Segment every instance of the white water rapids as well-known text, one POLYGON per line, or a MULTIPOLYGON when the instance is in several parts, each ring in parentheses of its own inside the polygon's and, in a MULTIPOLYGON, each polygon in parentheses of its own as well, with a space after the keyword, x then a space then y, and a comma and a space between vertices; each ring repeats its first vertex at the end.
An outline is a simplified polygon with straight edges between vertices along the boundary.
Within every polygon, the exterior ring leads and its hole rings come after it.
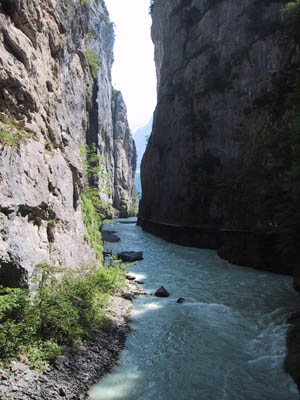
POLYGON ((286 318, 297 309, 298 295, 293 291, 291 278, 244 267, 235 266, 219 258, 215 251, 180 247, 146 233, 134 224, 123 224, 116 221, 115 225, 107 225, 105 229, 116 230, 121 243, 109 243, 108 248, 116 252, 123 250, 143 250, 145 259, 130 269, 130 273, 145 282, 144 289, 152 293, 162 285, 172 294, 164 299, 151 296, 143 296, 134 301, 131 326, 133 330, 129 335, 118 366, 90 390, 90 400, 298 400, 297 390, 290 377, 283 372, 282 364, 285 352, 286 318), (187 300, 182 304, 176 304, 177 297, 183 297, 187 300))

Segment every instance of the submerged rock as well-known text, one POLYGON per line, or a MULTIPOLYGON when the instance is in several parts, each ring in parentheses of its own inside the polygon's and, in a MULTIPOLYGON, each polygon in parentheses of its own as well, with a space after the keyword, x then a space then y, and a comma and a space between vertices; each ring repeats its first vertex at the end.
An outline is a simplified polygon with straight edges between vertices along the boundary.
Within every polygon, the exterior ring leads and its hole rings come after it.
POLYGON ((168 297, 170 294, 162 285, 155 293, 154 295, 157 297, 168 297))
POLYGON ((143 252, 141 251, 135 252, 137 251, 125 251, 117 254, 117 257, 123 261, 128 262, 138 261, 143 260, 143 252))
POLYGON ((111 242, 109 243, 119 242, 120 240, 121 239, 117 236, 115 231, 102 230, 102 238, 104 242, 111 242))
POLYGON ((180 296, 177 300, 177 304, 178 302, 180 304, 185 302, 185 298, 181 297, 180 296))

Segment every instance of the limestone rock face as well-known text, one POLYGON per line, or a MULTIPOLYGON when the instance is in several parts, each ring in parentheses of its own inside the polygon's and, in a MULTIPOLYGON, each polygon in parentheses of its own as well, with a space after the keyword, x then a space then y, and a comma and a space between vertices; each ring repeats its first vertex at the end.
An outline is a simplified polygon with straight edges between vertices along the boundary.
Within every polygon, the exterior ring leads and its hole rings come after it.
MULTIPOLYGON (((21 275, 22 271, 31 273, 35 264, 43 262, 71 266, 96 260, 94 252, 84 240, 86 228, 83 222, 80 196, 85 182, 83 164, 79 146, 95 143, 104 160, 104 169, 108 176, 110 188, 104 196, 110 204, 118 205, 114 198, 118 198, 121 186, 127 202, 123 204, 123 215, 128 211, 135 169, 135 148, 126 122, 126 109, 123 105, 118 118, 123 121, 119 134, 122 138, 115 148, 114 134, 116 123, 112 116, 111 66, 113 61, 113 31, 104 2, 100 0, 92 0, 86 6, 77 0, 1 0, 0 5, 0 227, 0 280, 13 280, 13 274, 21 275), (120 170, 123 166, 126 170, 123 176, 120 170)), ((99 182, 100 193, 104 190, 99 182)))
POLYGON ((120 217, 128 217, 128 211, 132 203, 132 196, 134 177, 135 179, 136 161, 137 157, 135 144, 128 125, 126 105, 125 104, 121 92, 114 90, 112 102, 113 126, 113 144, 114 166, 114 177, 113 204, 114 208, 118 213, 120 217))
POLYGON ((155 47, 155 57, 158 81, 158 102, 154 117, 153 129, 141 167, 143 193, 140 208, 140 218, 173 224, 200 226, 232 226, 232 212, 224 202, 222 189, 232 177, 246 143, 264 130, 267 125, 276 126, 278 120, 286 111, 282 94, 289 85, 290 72, 295 71, 299 62, 299 54, 295 41, 285 32, 281 11, 286 1, 247 1, 225 0, 212 1, 194 0, 156 0, 152 12, 152 36, 155 47))

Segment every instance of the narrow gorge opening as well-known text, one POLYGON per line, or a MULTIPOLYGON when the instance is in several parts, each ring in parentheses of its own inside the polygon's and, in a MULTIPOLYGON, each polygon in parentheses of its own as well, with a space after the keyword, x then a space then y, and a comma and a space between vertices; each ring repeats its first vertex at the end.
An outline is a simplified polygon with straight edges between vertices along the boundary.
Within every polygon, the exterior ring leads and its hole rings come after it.
POLYGON ((0 313, 0 398, 15 400, 81 399, 99 400, 198 399, 215 400, 295 400, 299 397, 300 379, 299 269, 300 211, 300 102, 299 1, 173 0, 0 0, 0 313), (91 386, 108 372, 112 372, 96 386, 91 386), (124 260, 139 261, 129 267, 124 260))

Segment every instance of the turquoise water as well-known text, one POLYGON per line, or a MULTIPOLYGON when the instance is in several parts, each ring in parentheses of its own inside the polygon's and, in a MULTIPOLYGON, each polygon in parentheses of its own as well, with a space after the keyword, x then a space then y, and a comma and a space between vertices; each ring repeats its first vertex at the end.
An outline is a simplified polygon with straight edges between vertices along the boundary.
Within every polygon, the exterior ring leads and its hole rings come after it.
POLYGON ((144 259, 132 268, 129 272, 145 282, 144 289, 153 294, 162 284, 171 293, 170 297, 162 299, 151 296, 141 297, 134 301, 134 309, 132 315, 132 331, 129 335, 118 366, 90 390, 90 400, 275 400, 298 400, 297 390, 290 377, 283 373, 282 365, 285 349, 286 317, 297 308, 298 296, 292 289, 291 278, 243 267, 234 266, 218 257, 215 251, 189 248, 173 245, 144 232, 134 224, 123 224, 116 221, 115 225, 108 225, 106 229, 116 230, 122 242, 109 244, 108 248, 115 251, 128 250, 144 250, 144 259), (187 300, 182 304, 176 304, 177 297, 183 297, 187 300))

